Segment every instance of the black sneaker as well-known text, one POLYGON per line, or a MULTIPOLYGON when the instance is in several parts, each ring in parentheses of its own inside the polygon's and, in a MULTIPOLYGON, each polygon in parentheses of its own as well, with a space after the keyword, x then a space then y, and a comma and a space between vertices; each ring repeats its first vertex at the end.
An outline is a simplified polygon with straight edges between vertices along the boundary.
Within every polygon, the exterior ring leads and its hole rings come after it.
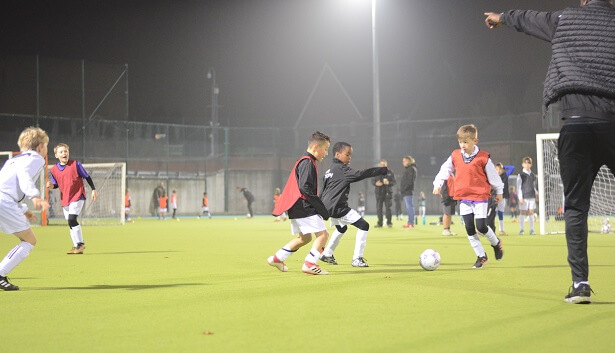
POLYGON ((472 268, 479 269, 483 267, 483 265, 487 263, 488 261, 487 255, 485 254, 486 255, 482 257, 478 256, 476 261, 472 268))
POLYGON ((19 290, 19 287, 14 285, 10 283, 8 278, 3 276, 0 276, 0 289, 7 291, 12 291, 19 290))
POLYGON ((494 250, 495 255, 495 259, 499 261, 500 260, 502 259, 503 255, 503 250, 501 241, 498 237, 498 241, 497 245, 493 246, 492 246, 494 250))
POLYGON ((590 296, 593 291, 589 284, 580 284, 576 289, 573 284, 570 288, 568 293, 565 297, 564 301, 568 303, 579 304, 590 304, 591 300, 590 296))
POLYGON ((359 257, 355 259, 354 258, 351 265, 354 267, 369 267, 368 263, 366 261, 363 257, 359 257))
POLYGON ((333 255, 329 256, 321 255, 320 258, 321 261, 334 265, 338 265, 338 263, 334 257, 333 255))

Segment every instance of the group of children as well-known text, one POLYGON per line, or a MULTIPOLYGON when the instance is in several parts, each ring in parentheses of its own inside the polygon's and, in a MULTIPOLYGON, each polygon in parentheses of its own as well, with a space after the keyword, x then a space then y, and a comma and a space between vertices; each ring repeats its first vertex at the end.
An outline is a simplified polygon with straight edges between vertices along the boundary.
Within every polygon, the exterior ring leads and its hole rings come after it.
MULTIPOLYGON (((300 248, 312 241, 312 232, 316 237, 302 267, 302 272, 314 275, 325 275, 329 273, 318 265, 318 260, 335 265, 339 264, 333 254, 349 224, 357 228, 354 253, 351 265, 355 267, 369 267, 363 256, 369 227, 369 223, 363 219, 364 201, 360 199, 359 212, 348 206, 348 197, 351 183, 370 177, 387 174, 387 167, 377 167, 364 170, 354 170, 349 165, 353 151, 348 142, 337 142, 333 148, 334 157, 331 166, 324 172, 322 194, 317 196, 318 170, 316 162, 321 162, 327 155, 331 141, 327 135, 317 131, 309 137, 307 152, 294 164, 282 194, 276 191, 274 214, 277 218, 286 212, 291 222, 291 234, 298 235, 267 259, 267 263, 283 272, 289 271, 284 261, 300 248), (330 238, 324 222, 330 218, 335 229, 330 238)), ((477 233, 485 236, 493 249, 495 260, 501 260, 504 254, 502 242, 495 234, 495 226, 489 225, 487 219, 490 201, 497 205, 496 210, 500 220, 500 230, 503 235, 503 214, 506 204, 502 200, 508 188, 507 182, 511 169, 507 171, 502 164, 494 165, 488 153, 478 149, 478 131, 474 125, 464 125, 457 130, 457 138, 460 148, 454 151, 442 165, 433 183, 433 194, 439 195, 443 185, 450 184, 453 199, 460 201, 460 213, 463 219, 469 242, 477 258, 472 268, 481 269, 489 260, 477 233)), ((531 157, 523 159, 523 171, 518 180, 519 200, 522 211, 531 215, 535 206, 535 175, 531 173, 531 157)), ((424 218, 425 196, 422 192, 420 200, 420 216, 424 218)), ((534 234, 532 217, 530 217, 530 233, 534 234)), ((521 221, 523 235, 523 215, 521 221)))
MULTIPOLYGON (((30 127, 21 132, 17 142, 21 153, 7 161, 0 171, 0 229, 5 233, 15 235, 21 242, 9 252, 0 263, 0 289, 7 291, 19 290, 19 287, 9 282, 8 274, 28 256, 35 245, 37 240, 29 222, 35 222, 37 218, 23 201, 26 197, 30 199, 35 210, 44 211, 49 208, 49 204, 41 195, 34 182, 45 166, 45 160, 48 150, 49 137, 44 130, 34 127, 30 127)), ((92 190, 91 199, 95 202, 98 198, 98 193, 91 178, 80 162, 69 159, 69 146, 60 142, 54 149, 54 153, 59 162, 51 168, 49 180, 46 184, 47 188, 60 188, 61 202, 65 218, 68 222, 69 231, 73 244, 72 249, 66 254, 84 254, 85 246, 82 231, 77 218, 85 204, 86 196, 83 180, 84 178, 92 190)))

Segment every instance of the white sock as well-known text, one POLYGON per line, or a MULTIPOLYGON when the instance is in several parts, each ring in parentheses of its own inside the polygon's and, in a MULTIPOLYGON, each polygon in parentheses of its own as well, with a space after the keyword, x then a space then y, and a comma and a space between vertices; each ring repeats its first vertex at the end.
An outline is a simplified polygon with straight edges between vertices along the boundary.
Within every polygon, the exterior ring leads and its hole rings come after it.
POLYGON ((519 220, 520 218, 519 224, 520 222, 520 230, 523 231, 524 229, 525 217, 524 215, 520 215, 519 220))
POLYGON ((341 233, 336 229, 332 234, 328 243, 327 246, 323 252, 323 255, 328 256, 332 256, 342 237, 344 233, 341 233))
POLYGON ((73 227, 73 231, 75 232, 75 238, 78 244, 79 243, 84 243, 83 239, 82 230, 81 226, 79 225, 75 227, 73 227))
POLYGON ((534 215, 530 215, 529 217, 530 231, 534 231, 534 219, 535 219, 534 215))
POLYGON ((497 245, 499 241, 493 230, 489 227, 488 226, 488 231, 485 235, 486 237, 489 241, 492 246, 496 246, 497 245))
POLYGON ((27 242, 22 241, 8 253, 5 257, 0 263, 0 276, 6 277, 11 271, 29 255, 34 246, 27 242))
POLYGON ((73 228, 69 228, 69 231, 71 238, 74 247, 77 247, 77 242, 78 244, 77 237, 74 227, 73 228))
POLYGON ((279 260, 283 262, 284 261, 291 255, 295 252, 293 251, 292 251, 285 246, 286 247, 284 247, 276 252, 275 255, 279 260))
POLYGON ((320 258, 321 254, 317 249, 314 248, 313 247, 305 258, 305 261, 311 263, 316 264, 320 258))
POLYGON ((579 287, 579 285, 584 284, 590 285, 589 284, 589 282, 587 281, 582 281, 580 282, 574 282, 574 287, 575 289, 579 287))
POLYGON ((499 228, 501 232, 504 232, 504 220, 499 220, 499 228))
POLYGON ((476 254, 476 255, 481 257, 485 256, 485 252, 483 247, 477 235, 473 235, 473 236, 468 235, 468 239, 472 247, 476 254))
POLYGON ((355 243, 355 248, 353 258, 354 259, 361 257, 363 257, 365 245, 366 245, 366 240, 368 233, 368 231, 360 230, 361 229, 357 230, 357 231, 355 243))

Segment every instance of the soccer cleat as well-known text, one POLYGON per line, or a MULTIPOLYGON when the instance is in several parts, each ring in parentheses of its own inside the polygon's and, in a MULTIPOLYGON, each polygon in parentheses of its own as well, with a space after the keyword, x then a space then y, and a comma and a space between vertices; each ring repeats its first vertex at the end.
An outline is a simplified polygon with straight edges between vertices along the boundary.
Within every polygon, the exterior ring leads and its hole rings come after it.
POLYGON ((69 252, 68 250, 67 254, 83 254, 86 247, 85 244, 81 243, 76 247, 73 247, 69 252))
POLYGON ((271 256, 267 259, 267 263, 271 266, 278 268, 281 272, 287 272, 288 270, 287 266, 274 255, 272 256, 271 256))
POLYGON ((10 283, 8 278, 3 276, 0 276, 0 289, 4 290, 5 291, 12 291, 19 290, 19 287, 14 285, 10 283))
POLYGON ((534 235, 537 234, 533 231, 535 230, 530 230, 530 234, 529 232, 530 235, 534 235))
POLYGON ((363 257, 354 258, 351 265, 354 267, 369 267, 368 263, 366 261, 363 257))
POLYGON ((478 256, 476 261, 472 268, 479 269, 483 267, 488 261, 487 255, 485 253, 485 256, 478 256))
POLYGON ((564 301, 568 303, 579 304, 590 304, 591 300, 590 296, 593 291, 589 284, 582 283, 576 289, 573 284, 569 289, 569 293, 565 297, 564 301))
POLYGON ((520 230, 519 235, 524 235, 524 230, 520 230))
POLYGON ((453 236, 457 234, 455 233, 450 231, 450 229, 444 229, 442 233, 443 236, 453 236))
POLYGON ((307 274, 318 275, 328 275, 328 271, 321 269, 318 265, 305 261, 302 267, 302 272, 303 272, 307 274))
POLYGON ((407 223, 402 226, 404 228, 415 228, 414 224, 407 223))
POLYGON ((503 256, 503 252, 502 243, 500 239, 498 237, 498 241, 497 245, 493 246, 492 246, 494 250, 495 255, 495 259, 499 261, 500 260, 501 260, 503 256))
POLYGON ((338 265, 338 263, 334 257, 333 255, 329 256, 327 256, 323 254, 323 255, 320 256, 320 260, 326 263, 334 265, 338 265))

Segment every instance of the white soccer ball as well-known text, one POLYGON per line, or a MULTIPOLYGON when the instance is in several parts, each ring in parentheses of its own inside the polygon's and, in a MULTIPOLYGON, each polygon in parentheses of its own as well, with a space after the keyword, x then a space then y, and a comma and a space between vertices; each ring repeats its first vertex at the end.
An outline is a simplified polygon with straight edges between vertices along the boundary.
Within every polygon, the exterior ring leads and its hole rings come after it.
POLYGON ((440 254, 436 251, 432 249, 427 249, 420 254, 419 262, 420 266, 424 269, 428 271, 432 271, 438 268, 440 264, 441 259, 440 254))

